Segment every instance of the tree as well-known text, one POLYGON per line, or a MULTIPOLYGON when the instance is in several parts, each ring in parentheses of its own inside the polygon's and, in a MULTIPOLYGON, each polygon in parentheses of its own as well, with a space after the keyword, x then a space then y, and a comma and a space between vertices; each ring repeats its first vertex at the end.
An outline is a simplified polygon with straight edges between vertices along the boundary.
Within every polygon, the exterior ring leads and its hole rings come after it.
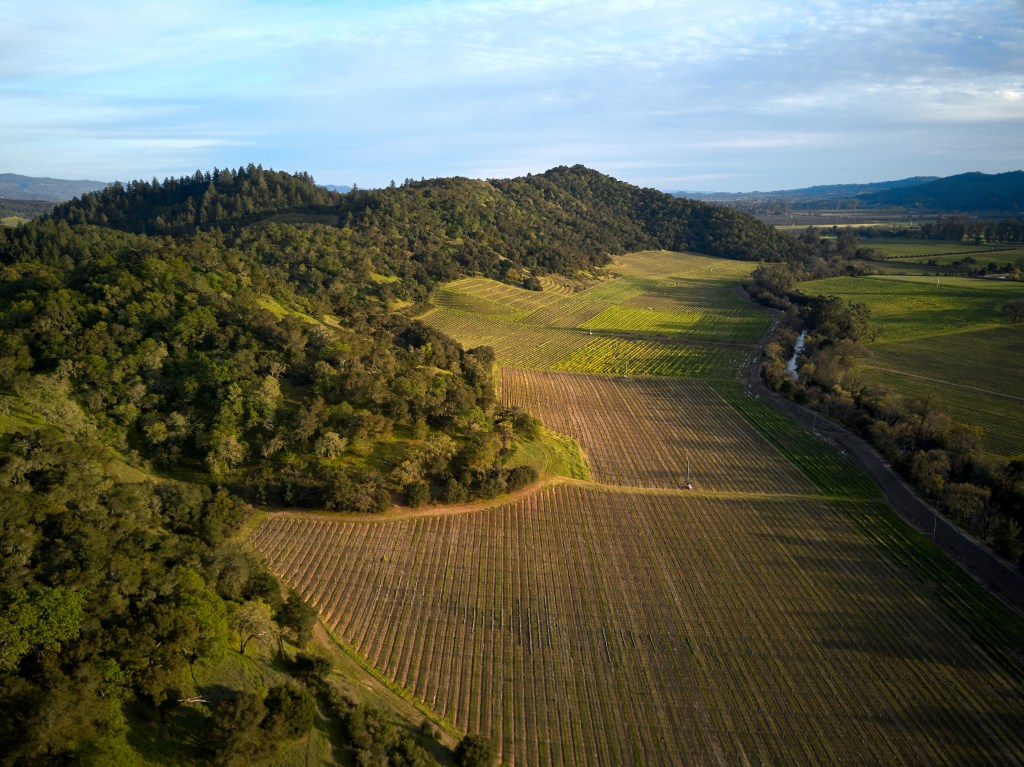
POLYGON ((950 470, 950 463, 948 455, 944 450, 935 449, 928 451, 919 451, 912 460, 911 475, 918 485, 927 496, 934 498, 941 496, 950 470))
POLYGON ((273 638, 276 634, 277 628, 272 618, 269 606, 259 598, 245 602, 234 609, 230 618, 232 627, 238 633, 239 643, 239 652, 244 655, 247 645, 253 638, 261 641, 273 638))
POLYGON ((276 616, 277 623, 284 629, 288 629, 292 631, 297 643, 301 647, 307 645, 312 638, 318 615, 316 610, 305 601, 298 592, 290 591, 286 600, 276 616))
POLYGON ((408 505, 412 508, 419 508, 430 502, 430 485, 425 481, 419 480, 406 485, 405 492, 408 505))
POLYGON ((991 497, 991 490, 969 483, 949 483, 946 488, 943 499, 943 505, 949 514, 970 533, 983 535, 987 532, 989 513, 988 504, 991 497))
POLYGON ((231 696, 212 707, 212 744, 219 764, 241 763, 261 752, 265 742, 265 731, 260 728, 267 715, 267 710, 263 699, 251 692, 236 692, 231 696))
POLYGON ((264 701, 267 714, 261 725, 275 740, 281 738, 292 740, 302 736, 312 728, 316 708, 315 701, 308 691, 291 685, 278 685, 270 689, 264 701))
POLYGON ((84 596, 79 592, 64 588, 39 587, 30 591, 20 590, 13 593, 0 615, 0 671, 10 671, 16 669, 22 657, 33 651, 59 651, 63 644, 78 636, 83 618, 84 596))
POLYGON ((1017 323, 1016 322, 1024 320, 1024 299, 1017 299, 1007 304, 1004 309, 1009 316, 1011 322, 1017 323))
POLYGON ((467 734, 459 743, 455 752, 457 763, 462 767, 492 767, 496 756, 495 749, 490 740, 481 735, 475 734, 467 734))

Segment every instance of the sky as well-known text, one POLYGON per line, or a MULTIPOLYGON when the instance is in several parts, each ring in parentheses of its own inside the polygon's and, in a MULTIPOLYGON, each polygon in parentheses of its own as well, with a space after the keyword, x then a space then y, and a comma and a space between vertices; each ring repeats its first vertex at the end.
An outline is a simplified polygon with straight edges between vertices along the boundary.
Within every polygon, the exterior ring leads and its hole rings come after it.
POLYGON ((160 178, 252 163, 279 170, 310 172, 319 183, 374 187, 424 177, 508 178, 579 163, 640 186, 669 190, 736 192, 1024 169, 1024 0, 845 1, 699 0, 176 0, 50 1, 6 3, 0 33, 0 172, 101 181, 160 178))

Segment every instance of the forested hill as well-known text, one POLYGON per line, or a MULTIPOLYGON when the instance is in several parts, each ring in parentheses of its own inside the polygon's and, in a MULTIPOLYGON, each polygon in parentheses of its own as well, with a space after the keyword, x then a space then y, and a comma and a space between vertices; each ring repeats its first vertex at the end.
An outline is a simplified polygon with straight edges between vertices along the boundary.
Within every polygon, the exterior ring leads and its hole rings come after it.
POLYGON ((606 255, 644 248, 690 249, 731 258, 775 260, 794 251, 794 243, 752 218, 726 209, 630 185, 581 166, 555 168, 542 174, 507 180, 481 181, 459 178, 413 181, 379 190, 355 190, 343 195, 317 186, 307 174, 293 175, 250 166, 236 170, 220 170, 177 179, 114 185, 57 207, 53 218, 71 223, 92 223, 138 233, 179 234, 216 227, 227 232, 277 214, 280 220, 296 220, 297 215, 338 225, 348 240, 392 274, 424 281, 466 270, 498 275, 510 265, 569 273, 604 262, 606 255))
POLYGON ((857 199, 869 205, 889 205, 910 206, 933 210, 960 211, 993 211, 1016 214, 1024 210, 1024 170, 998 174, 966 173, 935 180, 925 184, 902 189, 892 189, 861 196, 857 199))

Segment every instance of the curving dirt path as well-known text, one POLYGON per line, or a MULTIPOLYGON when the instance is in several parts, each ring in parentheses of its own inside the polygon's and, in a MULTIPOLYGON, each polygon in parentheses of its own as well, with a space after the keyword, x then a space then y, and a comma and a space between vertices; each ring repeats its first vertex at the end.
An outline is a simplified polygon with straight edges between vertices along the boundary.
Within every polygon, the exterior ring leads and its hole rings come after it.
POLYGON ((904 480, 895 472, 882 456, 866 441, 825 416, 773 392, 763 383, 760 374, 764 345, 774 329, 774 325, 750 358, 743 371, 748 395, 756 397, 815 432, 821 439, 844 452, 875 482, 888 502, 900 517, 921 533, 928 536, 970 574, 1010 607, 1024 615, 1024 575, 1012 564, 1002 558, 987 546, 966 533, 931 506, 904 480))

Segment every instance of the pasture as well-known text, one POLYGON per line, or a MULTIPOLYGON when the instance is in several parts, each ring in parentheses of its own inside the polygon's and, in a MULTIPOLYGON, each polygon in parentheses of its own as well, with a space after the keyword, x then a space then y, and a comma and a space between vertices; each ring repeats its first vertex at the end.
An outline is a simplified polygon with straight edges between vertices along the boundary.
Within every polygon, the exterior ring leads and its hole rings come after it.
POLYGON ((1003 253, 1013 253, 1015 249, 985 244, 976 244, 954 243, 948 241, 907 238, 863 238, 861 245, 874 251, 876 258, 916 260, 944 259, 959 260, 969 256, 984 264, 991 260, 1002 264, 1005 260, 1014 260, 1015 256, 1008 259, 1003 253))
POLYGON ((879 384, 908 399, 933 403, 955 419, 982 427, 985 450, 1005 458, 1024 452, 1024 323, 1011 323, 1003 308, 1012 300, 1024 298, 1024 283, 953 277, 936 277, 894 276, 848 277, 804 283, 800 287, 807 294, 824 293, 866 303, 871 311, 872 320, 881 327, 881 335, 874 341, 862 341, 869 354, 861 360, 855 372, 862 382, 879 384))

